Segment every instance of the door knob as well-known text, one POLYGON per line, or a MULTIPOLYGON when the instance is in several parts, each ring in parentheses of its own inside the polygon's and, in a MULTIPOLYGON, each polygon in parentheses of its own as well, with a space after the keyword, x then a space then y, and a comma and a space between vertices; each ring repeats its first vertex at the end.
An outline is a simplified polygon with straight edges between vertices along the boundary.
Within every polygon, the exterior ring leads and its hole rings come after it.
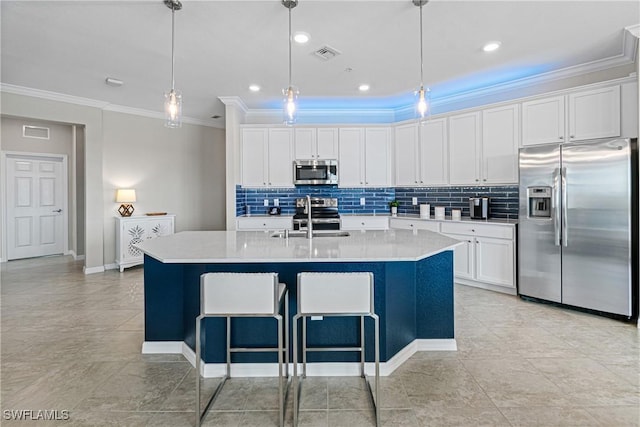
POLYGON ((51 211, 53 212, 57 212, 58 213, 62 212, 62 209, 58 209, 56 210, 51 211))

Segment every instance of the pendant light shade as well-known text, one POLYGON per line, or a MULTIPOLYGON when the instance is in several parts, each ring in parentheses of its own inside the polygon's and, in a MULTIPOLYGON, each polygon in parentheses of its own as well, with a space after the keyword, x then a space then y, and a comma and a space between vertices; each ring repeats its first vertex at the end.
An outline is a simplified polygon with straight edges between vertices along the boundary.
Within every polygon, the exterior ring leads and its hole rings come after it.
POLYGON ((420 13, 420 86, 416 93, 416 115, 418 120, 422 121, 427 119, 431 112, 431 104, 430 89, 424 87, 424 72, 423 49, 423 15, 422 11, 423 7, 429 0, 412 0, 413 4, 419 7, 420 13))
POLYGON ((180 128, 182 125, 182 95, 180 91, 175 90, 174 68, 175 60, 175 10, 181 10, 182 6, 181 2, 178 0, 164 0, 164 4, 172 11, 171 65, 171 89, 164 94, 165 99, 164 103, 165 117, 165 126, 171 128, 180 128))
POLYGON ((296 123, 298 110, 297 100, 299 92, 297 88, 292 85, 292 43, 291 14, 291 10, 297 6, 299 0, 282 0, 282 5, 288 9, 288 28, 289 38, 288 45, 289 59, 288 63, 289 67, 288 69, 289 75, 288 86, 283 91, 284 98, 283 103, 283 123, 290 126, 296 123))

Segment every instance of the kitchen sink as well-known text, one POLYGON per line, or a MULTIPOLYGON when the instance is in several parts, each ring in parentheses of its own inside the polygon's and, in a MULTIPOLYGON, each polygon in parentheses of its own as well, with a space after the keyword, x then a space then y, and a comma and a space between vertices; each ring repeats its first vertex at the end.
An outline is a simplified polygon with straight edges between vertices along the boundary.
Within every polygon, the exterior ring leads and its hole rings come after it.
MULTIPOLYGON (((350 233, 346 231, 313 231, 313 238, 320 237, 346 237, 350 235, 350 233)), ((307 234, 306 231, 292 231, 288 233, 288 237, 293 238, 306 237, 307 234)), ((282 230, 271 235, 271 237, 281 238, 285 238, 285 234, 282 230)))

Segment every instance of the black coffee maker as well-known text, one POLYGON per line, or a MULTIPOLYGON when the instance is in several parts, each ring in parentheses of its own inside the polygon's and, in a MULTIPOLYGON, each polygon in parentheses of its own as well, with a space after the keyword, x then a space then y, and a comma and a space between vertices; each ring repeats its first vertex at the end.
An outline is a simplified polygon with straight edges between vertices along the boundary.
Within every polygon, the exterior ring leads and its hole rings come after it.
POLYGON ((489 198, 485 197, 473 197, 469 199, 470 219, 476 219, 485 220, 489 218, 489 198))

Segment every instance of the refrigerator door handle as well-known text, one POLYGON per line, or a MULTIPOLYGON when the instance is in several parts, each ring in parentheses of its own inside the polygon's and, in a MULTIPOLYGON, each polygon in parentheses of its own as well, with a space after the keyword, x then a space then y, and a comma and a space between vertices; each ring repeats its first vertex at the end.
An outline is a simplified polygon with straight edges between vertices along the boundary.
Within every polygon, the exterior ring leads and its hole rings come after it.
POLYGON ((561 169, 561 180, 562 204, 561 208, 562 214, 562 225, 561 223, 562 231, 562 245, 567 248, 568 245, 568 235, 567 231, 568 225, 568 217, 567 213, 568 209, 568 200, 566 180, 566 166, 561 169))
POLYGON ((559 169, 555 168, 553 174, 553 195, 552 204, 554 235, 554 242, 555 246, 560 246, 560 230, 561 232, 560 223, 560 216, 561 212, 560 205, 560 198, 559 173, 559 169))

